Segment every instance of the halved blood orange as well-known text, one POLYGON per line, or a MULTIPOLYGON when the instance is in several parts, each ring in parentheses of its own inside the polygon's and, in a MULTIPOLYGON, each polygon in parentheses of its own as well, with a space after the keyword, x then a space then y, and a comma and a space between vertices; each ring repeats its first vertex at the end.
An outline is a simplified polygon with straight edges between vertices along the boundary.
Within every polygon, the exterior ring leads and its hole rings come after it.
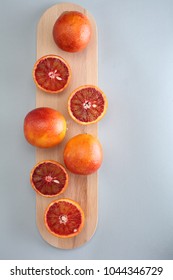
POLYGON ((50 93, 58 93, 62 91, 68 86, 71 76, 71 72, 70 67, 68 64, 62 57, 54 55, 47 55, 42 57, 38 60, 36 62, 33 69, 33 77, 34 81, 39 88, 44 91, 50 93))
POLYGON ((81 124, 85 125, 98 122, 103 116, 104 116, 107 109, 107 100, 105 95, 98 87, 91 85, 86 85, 78 88, 73 91, 68 100, 68 110, 71 117, 77 122, 81 124))
POLYGON ((80 205, 76 202, 70 199, 65 198, 55 201, 51 202, 47 208, 45 212, 45 224, 49 232, 54 235, 58 237, 65 238, 73 237, 79 234, 81 231, 84 225, 84 213, 80 205))
POLYGON ((30 181, 33 188, 36 192, 43 196, 48 197, 53 197, 58 195, 62 193, 66 190, 68 183, 68 175, 64 167, 59 163, 55 161, 51 160, 46 160, 40 162, 35 165, 31 171, 30 176, 30 181))

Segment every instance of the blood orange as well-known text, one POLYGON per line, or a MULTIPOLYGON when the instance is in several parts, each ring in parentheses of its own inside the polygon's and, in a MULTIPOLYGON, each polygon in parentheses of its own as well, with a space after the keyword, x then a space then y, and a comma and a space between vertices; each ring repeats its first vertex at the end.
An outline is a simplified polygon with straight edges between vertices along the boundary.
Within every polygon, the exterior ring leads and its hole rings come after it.
POLYGON ((60 199, 56 201, 51 202, 47 208, 45 212, 45 224, 49 232, 54 235, 58 237, 65 238, 73 237, 79 234, 81 231, 84 225, 84 213, 80 205, 76 202, 70 199, 69 199, 63 198, 65 199, 60 199))
POLYGON ((85 85, 87 86, 82 86, 73 91, 69 98, 68 103, 68 110, 71 117, 77 122, 84 125, 95 123, 99 121, 105 114, 107 109, 107 100, 105 95, 98 87, 91 85, 85 85))
POLYGON ((53 197, 58 195, 62 193, 66 190, 68 183, 68 175, 64 167, 59 163, 55 161, 51 160, 46 160, 38 163, 37 163, 31 171, 30 176, 30 181, 33 188, 36 192, 43 196, 48 197, 53 197))
POLYGON ((47 148, 52 147, 58 144, 64 139, 66 132, 66 121, 63 115, 59 112, 51 108, 47 107, 42 107, 34 109, 27 114, 24 120, 24 134, 27 141, 31 144, 38 147, 43 148, 47 148))
POLYGON ((41 57, 35 64, 33 70, 33 77, 34 81, 39 88, 44 91, 50 93, 58 93, 62 91, 68 86, 71 76, 71 72, 70 67, 66 61, 62 58, 58 56, 54 55, 48 55, 41 57))
POLYGON ((63 13, 62 13, 58 19, 56 21, 53 28, 53 37, 55 42, 58 46, 60 48, 65 51, 70 52, 77 52, 83 50, 87 45, 90 39, 91 35, 91 25, 88 18, 83 14, 81 12, 75 11, 67 11, 63 13))
POLYGON ((80 134, 76 136, 75 136, 68 141, 65 147, 64 152, 64 162, 66 166, 72 173, 82 175, 88 175, 93 173, 99 169, 101 165, 102 161, 102 148, 100 143, 97 138, 89 134, 80 134))

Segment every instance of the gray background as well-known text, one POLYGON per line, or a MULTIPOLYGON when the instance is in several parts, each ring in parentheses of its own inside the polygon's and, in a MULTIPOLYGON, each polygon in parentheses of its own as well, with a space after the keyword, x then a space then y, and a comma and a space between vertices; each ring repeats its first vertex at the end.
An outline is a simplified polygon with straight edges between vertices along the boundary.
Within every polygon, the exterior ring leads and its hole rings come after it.
POLYGON ((35 86, 32 79, 31 72, 35 61, 36 31, 36 25, 44 10, 59 2, 47 0, 32 0, 28 1, 16 0, 1 1, 0 30, 1 37, 0 50, 1 54, 0 73, 1 80, 0 87, 1 98, 0 105, 0 153, 1 157, 0 178, 1 191, 0 196, 0 219, 1 223, 0 238, 0 259, 173 259, 173 106, 173 0, 110 0, 74 1, 90 11, 96 19, 99 33, 99 85, 107 95, 109 103, 108 113, 99 125, 99 137, 104 149, 104 162, 99 173, 99 223, 94 237, 85 245, 74 250, 60 250, 50 246, 42 239, 36 227, 35 214, 35 195, 29 184, 29 172, 35 162, 35 149, 26 142, 23 135, 23 120, 27 112, 35 107, 35 86))

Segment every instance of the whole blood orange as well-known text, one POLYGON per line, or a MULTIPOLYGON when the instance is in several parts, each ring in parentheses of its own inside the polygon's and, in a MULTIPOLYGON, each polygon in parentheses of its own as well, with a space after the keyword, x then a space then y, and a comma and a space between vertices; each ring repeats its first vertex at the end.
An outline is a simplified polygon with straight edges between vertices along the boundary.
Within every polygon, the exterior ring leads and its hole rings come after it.
POLYGON ((81 12, 75 11, 67 11, 63 13, 62 13, 58 19, 56 21, 53 28, 53 37, 55 42, 58 46, 60 48, 65 51, 70 52, 76 52, 80 51, 86 47, 90 39, 91 35, 91 27, 89 19, 83 14, 81 12))
POLYGON ((85 125, 98 122, 105 114, 107 109, 107 100, 105 94, 97 87, 92 85, 88 85, 86 86, 82 86, 73 91, 69 98, 68 103, 68 110, 71 117, 77 122, 81 124, 85 125))
POLYGON ((66 132, 66 121, 63 115, 59 112, 51 108, 45 107, 41 107, 33 110, 29 112, 26 116, 24 120, 24 134, 27 141, 31 144, 38 147, 43 148, 47 148, 52 147, 58 144, 64 139, 66 132))
POLYGON ((31 171, 30 176, 30 181, 33 188, 37 193, 43 196, 48 197, 53 197, 58 195, 62 193, 66 190, 68 183, 68 175, 64 167, 59 163, 55 161, 51 160, 46 160, 40 162, 35 165, 31 171))
POLYGON ((51 202, 47 208, 45 212, 45 224, 49 232, 54 235, 58 237, 65 238, 73 237, 79 234, 81 231, 84 225, 84 213, 80 205, 76 202, 70 199, 69 199, 63 198, 65 199, 60 199, 56 201, 51 202))
POLYGON ((71 72, 70 67, 66 61, 62 58, 58 56, 54 55, 47 55, 42 57, 38 60, 36 62, 33 69, 33 78, 36 85, 42 90, 49 93, 58 93, 62 91, 68 86, 71 76, 71 72))
POLYGON ((81 175, 87 175, 93 173, 98 170, 101 165, 102 161, 102 148, 100 143, 97 138, 89 134, 80 134, 76 136, 75 136, 68 141, 65 147, 64 152, 64 162, 67 168, 73 173, 81 175))

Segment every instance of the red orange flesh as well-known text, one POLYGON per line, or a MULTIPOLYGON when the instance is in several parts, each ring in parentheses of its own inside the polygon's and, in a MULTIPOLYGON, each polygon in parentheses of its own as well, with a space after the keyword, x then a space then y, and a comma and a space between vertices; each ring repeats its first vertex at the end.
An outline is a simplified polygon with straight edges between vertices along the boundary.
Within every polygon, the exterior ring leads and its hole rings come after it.
POLYGON ((95 123, 102 119, 106 112, 107 108, 107 99, 104 93, 98 87, 91 85, 86 85, 78 88, 73 91, 70 96, 68 100, 68 110, 71 117, 77 122, 83 125, 85 125, 95 123))
POLYGON ((38 88, 48 93, 58 93, 64 90, 68 85, 70 81, 71 76, 71 72, 70 67, 66 61, 62 58, 60 56, 52 55, 48 55, 41 57, 35 64, 33 70, 33 77, 34 81, 38 88))
POLYGON ((53 197, 59 195, 65 191, 67 187, 68 183, 68 175, 64 167, 59 163, 55 161, 51 160, 46 160, 40 162, 35 165, 31 171, 30 176, 30 181, 33 188, 36 192, 43 196, 48 197, 53 197))
POLYGON ((46 227, 50 233, 56 236, 56 237, 67 238, 73 237, 77 235, 82 231, 84 224, 84 213, 80 205, 76 202, 70 199, 64 198, 52 202, 50 203, 45 212, 45 223, 46 227))

